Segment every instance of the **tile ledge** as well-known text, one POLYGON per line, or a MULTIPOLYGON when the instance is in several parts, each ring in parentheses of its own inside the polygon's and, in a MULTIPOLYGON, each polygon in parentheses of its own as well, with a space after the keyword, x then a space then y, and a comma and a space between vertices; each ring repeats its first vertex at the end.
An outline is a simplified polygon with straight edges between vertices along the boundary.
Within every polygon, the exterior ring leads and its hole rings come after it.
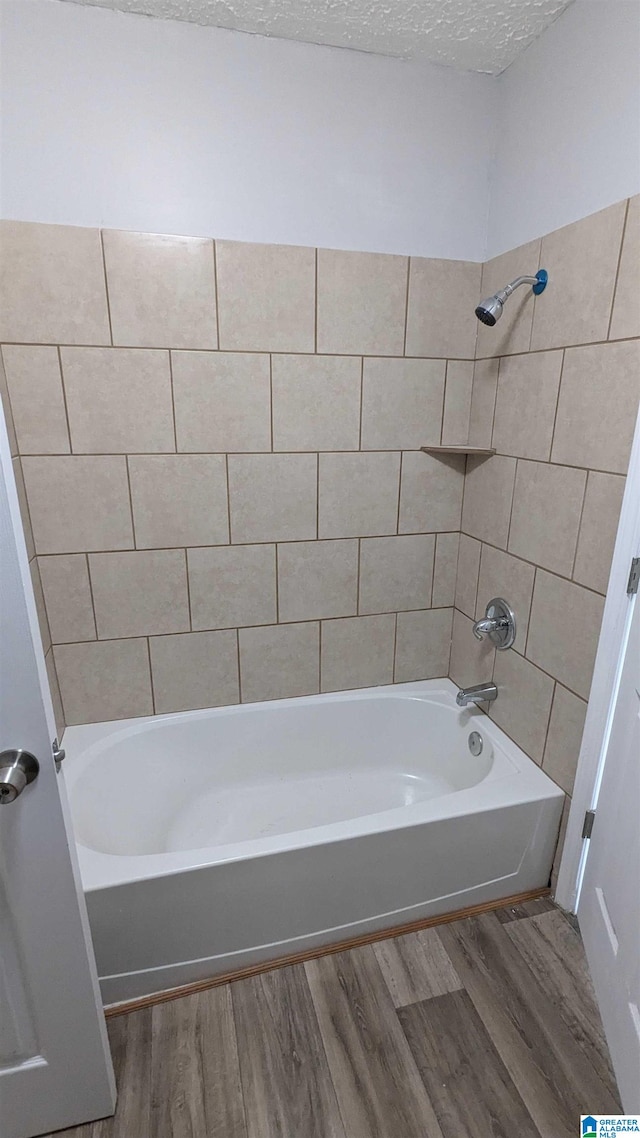
POLYGON ((464 455, 488 457, 492 456, 496 454, 496 450, 491 448, 484 448, 476 447, 466 444, 460 445, 450 445, 424 446, 420 448, 421 451, 429 454, 440 455, 464 455))

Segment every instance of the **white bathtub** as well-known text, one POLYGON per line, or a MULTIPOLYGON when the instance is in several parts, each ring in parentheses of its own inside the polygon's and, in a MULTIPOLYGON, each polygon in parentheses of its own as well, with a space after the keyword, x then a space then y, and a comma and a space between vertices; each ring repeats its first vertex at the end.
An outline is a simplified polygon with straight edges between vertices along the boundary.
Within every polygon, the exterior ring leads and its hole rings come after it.
POLYGON ((64 765, 103 994, 106 1004, 121 1001, 322 945, 547 885, 564 798, 562 791, 477 708, 458 710, 452 682, 441 680, 68 728, 64 740, 67 758, 64 765), (480 731, 485 746, 476 758, 467 743, 472 730, 480 731))

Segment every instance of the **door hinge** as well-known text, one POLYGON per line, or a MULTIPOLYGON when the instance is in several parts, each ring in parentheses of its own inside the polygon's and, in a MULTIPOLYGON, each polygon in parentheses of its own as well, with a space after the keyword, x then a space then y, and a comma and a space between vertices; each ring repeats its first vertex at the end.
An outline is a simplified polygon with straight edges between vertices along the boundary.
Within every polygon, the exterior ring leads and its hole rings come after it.
POLYGON ((52 753, 57 773, 60 771, 62 761, 64 760, 66 753, 64 749, 59 745, 57 737, 52 741, 52 753))
POLYGON ((587 839, 591 837, 595 818, 595 810, 587 810, 585 815, 582 832, 582 838, 587 839))
POLYGON ((635 557, 632 559, 629 577, 627 585, 627 594, 632 595, 637 594, 640 582, 640 557, 635 557))

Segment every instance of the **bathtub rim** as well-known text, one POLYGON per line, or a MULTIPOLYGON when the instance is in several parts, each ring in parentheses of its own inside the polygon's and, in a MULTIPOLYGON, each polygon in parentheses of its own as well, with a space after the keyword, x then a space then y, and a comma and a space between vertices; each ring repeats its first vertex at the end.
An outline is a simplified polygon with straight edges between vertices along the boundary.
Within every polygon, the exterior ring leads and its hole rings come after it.
POLYGON ((287 699, 226 706, 68 727, 64 739, 67 755, 65 777, 68 793, 83 772, 83 762, 89 761, 93 748, 115 736, 161 728, 163 724, 269 709, 275 711, 283 707, 393 697, 439 703, 465 719, 465 726, 478 724, 494 748, 494 763, 485 778, 473 786, 415 804, 277 835, 228 844, 175 851, 140 854, 117 854, 97 851, 76 841, 84 892, 91 892, 120 885, 316 846, 375 833, 397 830, 431 821, 487 812, 496 806, 538 801, 554 797, 564 797, 564 792, 478 707, 458 709, 455 704, 456 684, 445 678, 318 694, 287 699))

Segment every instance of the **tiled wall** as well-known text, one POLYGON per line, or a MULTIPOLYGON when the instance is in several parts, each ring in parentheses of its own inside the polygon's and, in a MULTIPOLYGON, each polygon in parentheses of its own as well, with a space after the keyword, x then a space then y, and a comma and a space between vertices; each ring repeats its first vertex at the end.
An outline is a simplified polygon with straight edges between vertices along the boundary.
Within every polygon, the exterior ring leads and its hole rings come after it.
POLYGON ((19 478, 23 472, 33 537, 28 537, 49 665, 55 664, 66 722, 75 723, 446 675, 448 669, 465 459, 439 460, 418 451, 421 444, 462 441, 468 427, 481 265, 377 255, 3 222, 1 234, 0 333, 19 478))
POLYGON ((511 299, 499 324, 492 329, 479 325, 473 389, 469 441, 497 449, 495 458, 469 460, 465 481, 450 674, 460 685, 495 679, 500 695, 489 711, 494 720, 571 795, 640 392, 640 196, 614 206, 486 263, 483 269, 482 294, 487 296, 517 275, 547 268, 551 279, 546 293, 536 299, 524 288, 511 299), (508 598, 517 612, 518 632, 513 651, 498 653, 473 639, 470 626, 496 594, 508 598))

